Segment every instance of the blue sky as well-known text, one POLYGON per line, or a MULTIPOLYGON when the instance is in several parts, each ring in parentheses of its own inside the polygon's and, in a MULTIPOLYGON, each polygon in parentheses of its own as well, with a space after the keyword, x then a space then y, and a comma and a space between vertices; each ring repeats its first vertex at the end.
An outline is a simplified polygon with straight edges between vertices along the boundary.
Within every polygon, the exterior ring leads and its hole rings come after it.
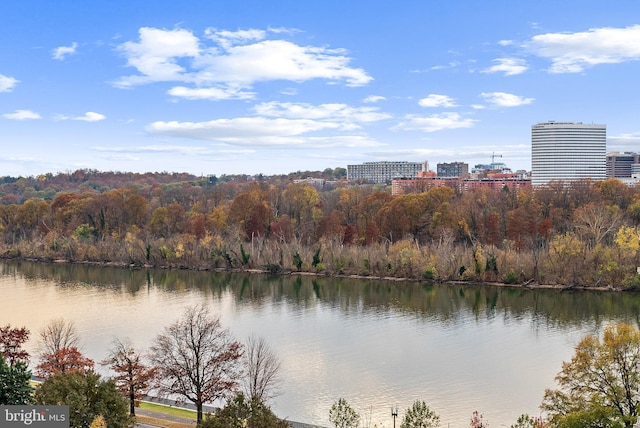
POLYGON ((490 163, 493 152, 512 169, 530 169, 530 130, 533 123, 550 120, 607 124, 608 151, 640 151, 640 2, 630 0, 611 1, 374 1, 347 0, 215 1, 52 1, 8 0, 0 3, 0 176, 65 172, 85 168, 107 171, 147 172, 162 171, 201 174, 274 174, 339 167, 370 161, 428 161, 434 171, 438 162, 490 163))

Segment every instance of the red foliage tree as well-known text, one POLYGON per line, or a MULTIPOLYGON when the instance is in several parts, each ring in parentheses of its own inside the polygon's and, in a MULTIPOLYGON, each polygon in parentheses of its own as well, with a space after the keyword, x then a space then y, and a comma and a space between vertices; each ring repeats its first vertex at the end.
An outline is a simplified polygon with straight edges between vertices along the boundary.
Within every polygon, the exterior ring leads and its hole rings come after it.
POLYGON ((129 399, 130 407, 130 415, 135 416, 135 401, 141 399, 149 387, 152 380, 155 376, 157 369, 146 365, 142 361, 140 353, 136 351, 130 343, 116 340, 108 358, 100 363, 109 366, 116 374, 114 380, 121 393, 129 399))
POLYGON ((41 356, 40 362, 36 368, 36 374, 41 377, 47 378, 57 373, 66 373, 78 371, 86 372, 94 369, 94 361, 84 356, 75 346, 69 347, 61 348, 52 353, 46 353, 41 356))
POLYGON ((29 357, 28 352, 22 349, 22 345, 28 340, 30 332, 25 327, 19 328, 12 328, 8 323, 5 327, 0 327, 0 353, 11 367, 16 364, 14 363, 21 362, 28 363, 29 357))
POLYGON ((356 239, 358 235, 358 231, 356 226, 353 224, 347 224, 344 230, 343 243, 345 245, 349 245, 353 244, 356 239))

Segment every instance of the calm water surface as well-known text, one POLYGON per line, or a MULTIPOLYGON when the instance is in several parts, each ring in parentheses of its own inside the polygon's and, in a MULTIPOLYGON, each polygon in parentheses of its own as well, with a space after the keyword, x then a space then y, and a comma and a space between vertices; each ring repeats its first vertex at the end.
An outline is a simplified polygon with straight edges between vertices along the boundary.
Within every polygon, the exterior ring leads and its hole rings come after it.
POLYGON ((373 426, 391 427, 390 406, 397 405, 400 411, 397 427, 405 410, 417 399, 423 400, 440 415, 442 427, 468 427, 472 411, 479 410, 491 427, 509 427, 522 412, 537 416, 545 388, 552 386, 563 361, 569 359, 577 342, 587 333, 599 332, 607 322, 623 320, 637 325, 640 314, 640 294, 537 291, 481 286, 435 285, 306 277, 272 277, 253 275, 179 271, 145 271, 90 266, 2 262, 0 266, 0 325, 28 326, 33 335, 26 349, 35 353, 37 331, 56 316, 74 321, 81 337, 84 354, 98 362, 106 357, 112 338, 130 338, 136 347, 144 350, 164 327, 176 320, 187 307, 204 301, 241 342, 253 333, 265 337, 282 360, 283 392, 271 406, 279 417, 329 426, 328 415, 332 403, 342 396, 373 426))

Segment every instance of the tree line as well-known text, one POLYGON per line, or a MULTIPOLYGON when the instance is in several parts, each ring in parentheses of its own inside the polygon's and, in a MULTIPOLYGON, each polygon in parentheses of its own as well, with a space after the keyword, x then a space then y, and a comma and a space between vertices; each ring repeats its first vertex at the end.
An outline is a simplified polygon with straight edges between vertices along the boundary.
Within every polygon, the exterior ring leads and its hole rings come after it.
POLYGON ((73 191, 60 191, 0 205, 0 255, 7 257, 119 264, 123 265, 202 269, 259 269, 274 273, 303 271, 334 275, 354 275, 447 281, 458 280, 613 288, 634 288, 640 286, 636 267, 640 265, 640 193, 636 187, 630 187, 615 179, 601 181, 553 182, 545 186, 517 191, 480 189, 459 193, 446 186, 419 193, 392 196, 385 187, 344 183, 325 188, 284 180, 188 180, 166 183, 151 180, 109 181, 124 186, 105 191, 97 175, 73 191))

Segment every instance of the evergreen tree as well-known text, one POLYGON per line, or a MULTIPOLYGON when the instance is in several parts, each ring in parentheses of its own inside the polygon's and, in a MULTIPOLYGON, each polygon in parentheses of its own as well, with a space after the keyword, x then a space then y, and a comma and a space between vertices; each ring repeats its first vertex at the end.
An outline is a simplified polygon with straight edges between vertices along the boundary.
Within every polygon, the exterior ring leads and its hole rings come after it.
POLYGON ((28 371, 26 363, 18 361, 13 365, 8 365, 1 353, 0 356, 0 405, 19 405, 30 404, 32 400, 32 395, 33 389, 30 384, 31 372, 28 371))
POLYGON ((401 428, 437 428, 440 424, 440 419, 438 415, 426 405, 425 401, 416 400, 410 408, 406 412, 401 424, 401 428))
POLYGON ((94 420, 101 415, 108 427, 127 427, 132 426, 132 420, 128 414, 128 402, 119 392, 114 382, 110 380, 106 381, 102 380, 99 375, 92 371, 75 371, 55 374, 47 378, 35 391, 35 401, 37 405, 58 404, 63 403, 69 406, 70 420, 70 426, 78 428, 89 428, 94 420))
POLYGON ((273 413, 269 407, 256 397, 252 399, 247 399, 241 392, 221 410, 213 416, 208 416, 199 427, 204 428, 224 428, 235 427, 258 428, 288 428, 289 424, 285 421, 280 419, 273 413))

